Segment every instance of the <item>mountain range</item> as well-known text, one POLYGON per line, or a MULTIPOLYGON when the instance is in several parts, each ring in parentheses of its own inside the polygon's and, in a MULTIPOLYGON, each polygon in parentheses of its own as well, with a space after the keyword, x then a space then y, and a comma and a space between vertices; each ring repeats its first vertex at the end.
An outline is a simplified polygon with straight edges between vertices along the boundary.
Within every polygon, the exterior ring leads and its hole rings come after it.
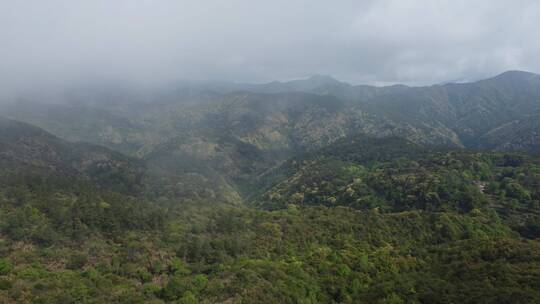
MULTIPOLYGON (((110 88, 102 90, 79 89, 70 91, 64 99, 54 104, 32 101, 3 105, 0 110, 1 115, 36 125, 64 139, 74 142, 84 141, 103 146, 143 160, 160 175, 166 175, 179 184, 208 184, 213 186, 201 191, 213 197, 232 200, 247 196, 257 177, 291 157, 330 145, 340 139, 358 134, 376 137, 397 136, 421 145, 456 147, 485 150, 539 152, 539 126, 536 119, 540 110, 540 75, 518 71, 509 71, 492 78, 470 83, 436 85, 424 87, 411 87, 400 85, 381 87, 347 84, 327 76, 317 75, 306 79, 262 84, 249 84, 218 82, 182 82, 164 91, 141 94, 136 99, 127 90, 110 88)), ((176 188, 167 190, 184 194, 176 188)))
POLYGON ((355 86, 321 75, 302 80, 261 84, 182 82, 173 88, 139 94, 120 88, 72 90, 53 104, 37 100, 0 105, 0 302, 13 303, 536 303, 540 302, 540 167, 539 146, 540 76, 523 72, 506 72, 496 77, 472 83, 411 87, 399 85, 387 87, 355 86))

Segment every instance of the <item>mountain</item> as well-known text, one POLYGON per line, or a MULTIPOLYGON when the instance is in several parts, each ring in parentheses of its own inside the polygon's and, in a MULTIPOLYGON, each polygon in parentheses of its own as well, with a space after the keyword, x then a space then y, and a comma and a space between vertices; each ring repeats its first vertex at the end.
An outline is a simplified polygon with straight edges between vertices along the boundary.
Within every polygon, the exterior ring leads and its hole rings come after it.
POLYGON ((194 198, 199 201, 220 200, 235 202, 251 195, 251 191, 258 186, 255 180, 290 158, 331 145, 343 138, 363 134, 375 137, 397 136, 421 145, 487 149, 536 151, 536 120, 533 114, 540 110, 540 76, 531 73, 511 71, 492 78, 471 83, 437 85, 426 87, 411 87, 399 85, 386 87, 354 86, 320 75, 305 79, 264 84, 254 84, 187 82, 161 92, 137 93, 133 101, 129 101, 131 94, 124 88, 108 88, 91 93, 86 90, 69 92, 67 102, 52 104, 33 102, 3 106, 0 111, 3 115, 34 124, 64 139, 74 142, 89 142, 107 147, 146 161, 153 196, 194 198))
POLYGON ((242 89, 262 93, 273 93, 296 92, 314 93, 324 95, 333 95, 332 92, 341 91, 345 90, 351 87, 351 85, 337 80, 331 76, 325 75, 315 75, 305 79, 300 79, 283 82, 274 81, 266 84, 252 85, 243 85, 242 89))
POLYGON ((224 95, 207 100, 201 105, 183 107, 174 114, 158 122, 167 126, 174 126, 174 131, 163 132, 176 135, 161 144, 154 146, 143 157, 150 165, 164 168, 175 168, 175 173, 192 174, 200 174, 208 180, 214 180, 217 175, 223 183, 215 189, 236 189, 236 196, 248 195, 255 185, 253 181, 257 177, 290 157, 329 145, 339 139, 359 133, 380 137, 392 135, 408 138, 419 143, 439 142, 444 145, 453 144, 443 135, 428 129, 414 128, 405 124, 399 125, 364 112, 360 107, 352 107, 332 96, 318 95, 307 93, 277 93, 273 94, 244 92, 237 92, 224 95))
MULTIPOLYGON (((175 137, 187 129, 196 131, 204 125, 200 120, 207 120, 208 115, 235 115, 242 117, 236 122, 238 126, 250 124, 267 125, 264 114, 247 116, 243 112, 248 103, 261 104, 264 99, 265 108, 259 107, 268 113, 296 111, 298 119, 303 119, 301 111, 308 111, 308 107, 301 109, 296 100, 313 101, 313 107, 319 107, 321 98, 326 98, 329 106, 332 102, 336 107, 319 108, 316 114, 334 122, 326 124, 328 130, 315 129, 307 134, 297 134, 313 142, 316 132, 327 139, 319 139, 330 143, 346 134, 363 132, 385 135, 390 128, 417 142, 440 145, 440 144, 478 148, 491 145, 482 142, 489 132, 506 124, 522 119, 540 109, 540 76, 532 73, 511 71, 489 79, 468 83, 437 85, 425 87, 410 87, 399 85, 386 87, 354 86, 336 80, 328 76, 314 76, 308 79, 262 84, 250 84, 203 82, 185 82, 161 92, 139 93, 132 103, 128 101, 130 95, 121 90, 116 94, 109 88, 106 95, 76 93, 72 92, 68 104, 45 105, 41 104, 19 104, 1 109, 3 115, 35 124, 63 138, 94 142, 133 155, 144 155, 160 144, 175 137), (56 118, 47 120, 43 113, 56 118), (212 114, 208 107, 217 107, 212 114), (228 102, 232 108, 223 107, 228 102)), ((252 134, 260 144, 271 144, 267 134, 252 134)), ((302 139, 280 138, 282 145, 297 145, 302 139)), ((289 114, 287 124, 296 123, 289 114)), ((272 126, 268 132, 274 132, 276 128, 272 126)))
MULTIPOLYGON (((540 75, 532 73, 519 71, 509 71, 489 79, 468 83, 437 85, 426 87, 409 87, 400 85, 385 87, 353 86, 328 79, 323 77, 320 84, 310 78, 304 81, 312 85, 297 85, 293 82, 289 83, 289 89, 294 90, 326 95, 333 95, 345 101, 362 104, 365 112, 386 118, 396 123, 406 123, 416 128, 429 128, 444 134, 455 143, 470 147, 482 147, 483 136, 494 129, 535 112, 540 109, 540 75)), ((286 86, 282 86, 280 90, 286 90, 286 86)))
POLYGON ((486 149, 502 151, 527 151, 531 153, 540 154, 540 114, 531 114, 529 115, 525 115, 518 119, 502 125, 486 133, 480 138, 478 146, 483 149, 486 149))
POLYGON ((406 121, 415 125, 430 125, 448 130, 456 134, 462 144, 469 147, 475 147, 480 145, 481 136, 502 125, 535 111, 540 108, 540 76, 535 74, 523 72, 507 72, 493 78, 471 83, 439 85, 428 87, 407 88, 394 93, 378 95, 367 101, 371 111, 397 121, 406 121))
POLYGON ((1 112, 14 119, 27 122, 45 129, 49 132, 63 139, 74 142, 82 141, 104 146, 125 153, 133 153, 142 148, 142 143, 147 141, 151 142, 157 135, 145 130, 144 126, 127 118, 98 107, 94 107, 84 104, 49 104, 38 102, 23 102, 15 104, 7 105, 1 112))
POLYGON ((136 160, 124 156, 117 152, 98 146, 82 143, 70 143, 60 139, 41 129, 28 124, 0 117, 0 163, 2 167, 2 178, 8 180, 20 176, 36 174, 44 176, 56 176, 63 179, 86 180, 98 186, 134 195, 143 191, 143 178, 144 166, 136 160))
POLYGON ((351 105, 333 96, 299 92, 273 93, 236 92, 220 95, 204 96, 197 102, 185 102, 137 103, 124 107, 120 106, 113 109, 97 108, 84 104, 53 105, 39 104, 17 105, 5 108, 4 112, 11 117, 33 123, 50 131, 56 135, 74 142, 89 141, 145 160, 152 177, 149 181, 158 196, 164 190, 170 197, 175 192, 177 197, 196 197, 198 201, 219 199, 234 202, 254 188, 253 178, 295 155, 326 146, 341 138, 359 133, 364 133, 379 137, 391 135, 404 137, 422 144, 437 143, 452 146, 455 139, 433 128, 415 127, 405 123, 397 124, 389 120, 365 112, 361 106, 351 105))

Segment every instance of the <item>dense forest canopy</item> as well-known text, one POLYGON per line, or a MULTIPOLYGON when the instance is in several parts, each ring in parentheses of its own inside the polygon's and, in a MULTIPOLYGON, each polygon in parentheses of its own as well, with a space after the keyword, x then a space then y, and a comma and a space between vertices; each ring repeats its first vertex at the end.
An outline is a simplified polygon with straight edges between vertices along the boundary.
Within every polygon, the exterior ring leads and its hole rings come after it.
MULTIPOLYGON (((214 156, 200 140, 196 146, 196 156, 207 153, 218 158, 214 164, 187 157, 186 152, 161 152, 137 159, 94 145, 66 141, 28 124, 0 118, 0 163, 3 169, 0 178, 0 298, 5 302, 30 303, 371 303, 536 303, 540 298, 540 158, 520 153, 483 152, 447 147, 428 146, 398 137, 375 137, 360 134, 343 137, 328 144, 299 151, 273 154, 251 147, 237 139, 224 145, 237 172, 216 165, 226 160, 220 155, 214 156)), ((157 147, 165 151, 185 145, 182 141, 157 147)))

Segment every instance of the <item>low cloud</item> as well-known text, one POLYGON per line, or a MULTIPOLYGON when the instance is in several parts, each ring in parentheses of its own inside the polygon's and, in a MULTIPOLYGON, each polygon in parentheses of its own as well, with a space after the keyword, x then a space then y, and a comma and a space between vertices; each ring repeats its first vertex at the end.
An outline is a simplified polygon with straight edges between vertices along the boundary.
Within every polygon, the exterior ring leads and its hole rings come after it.
POLYGON ((0 89, 4 92, 40 87, 57 87, 89 79, 131 81, 150 85, 171 82, 180 79, 205 79, 256 82, 297 78, 315 74, 330 74, 342 80, 354 83, 382 84, 401 83, 416 85, 436 83, 449 80, 472 80, 493 75, 509 69, 540 71, 540 4, 536 1, 375 1, 171 1, 106 1, 37 0, 33 1, 4 1, 0 6, 0 89))

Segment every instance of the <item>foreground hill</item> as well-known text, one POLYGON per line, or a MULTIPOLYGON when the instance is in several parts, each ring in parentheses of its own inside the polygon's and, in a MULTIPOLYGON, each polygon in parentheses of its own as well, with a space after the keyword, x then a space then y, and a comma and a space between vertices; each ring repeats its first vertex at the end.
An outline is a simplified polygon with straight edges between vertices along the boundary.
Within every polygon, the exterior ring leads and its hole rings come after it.
POLYGON ((353 137, 340 140, 333 145, 298 156, 264 175, 255 182, 270 185, 262 203, 273 211, 241 205, 220 204, 215 197, 210 205, 186 201, 180 204, 172 197, 151 202, 132 196, 130 191, 108 186, 118 167, 135 165, 129 159, 95 146, 67 143, 37 128, 9 120, 2 120, 2 164, 8 168, 22 168, 25 176, 19 179, 17 170, 2 171, 0 192, 0 301, 10 303, 404 303, 537 303, 540 299, 540 255, 538 216, 538 160, 519 155, 427 150, 416 144, 396 138, 353 137), (86 163, 102 164, 99 179, 86 167, 86 163))
MULTIPOLYGON (((96 233, 111 234, 126 227, 140 227, 154 224, 140 217, 140 212, 151 210, 151 206, 139 201, 145 190, 144 178, 146 170, 141 162, 105 148, 89 144, 66 142, 41 129, 28 124, 0 117, 0 204, 0 225, 3 235, 14 241, 35 243, 44 246, 50 246, 96 233)), ((1 250, 8 250, 8 246, 1 250)))

